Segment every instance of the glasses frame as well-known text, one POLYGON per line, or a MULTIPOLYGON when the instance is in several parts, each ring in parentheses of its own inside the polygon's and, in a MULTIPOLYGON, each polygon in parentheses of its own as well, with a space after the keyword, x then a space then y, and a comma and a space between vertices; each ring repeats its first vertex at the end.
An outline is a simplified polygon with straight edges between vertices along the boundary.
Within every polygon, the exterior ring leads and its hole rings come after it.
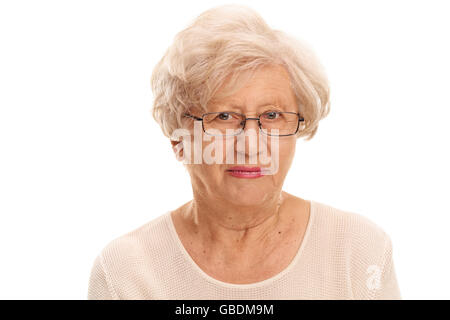
POLYGON ((275 135, 269 134, 264 132, 262 128, 262 123, 261 125, 260 117, 264 114, 269 112, 260 113, 257 118, 248 118, 245 114, 229 111, 224 111, 220 112, 211 112, 202 114, 202 117, 198 117, 187 113, 184 114, 184 117, 188 117, 198 121, 202 121, 202 129, 205 134, 213 136, 236 136, 240 134, 244 131, 247 120, 258 120, 258 126, 261 132, 266 135, 271 136, 289 136, 297 134, 300 126, 300 122, 304 122, 305 121, 303 117, 301 117, 300 113, 292 112, 288 112, 270 111, 270 112, 285 113, 293 114, 297 115, 298 119, 296 131, 293 134, 275 135), (241 115, 243 119, 243 125, 240 132, 230 135, 222 134, 224 135, 217 135, 211 134, 206 131, 204 127, 203 118, 210 114, 219 114, 222 113, 230 113, 234 114, 241 115))

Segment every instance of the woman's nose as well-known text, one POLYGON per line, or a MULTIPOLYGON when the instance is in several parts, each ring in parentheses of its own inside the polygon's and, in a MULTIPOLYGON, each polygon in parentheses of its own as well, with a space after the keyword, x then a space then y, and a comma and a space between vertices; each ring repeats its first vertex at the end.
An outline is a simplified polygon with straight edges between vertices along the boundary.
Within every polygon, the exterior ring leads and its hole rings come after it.
POLYGON ((260 133, 258 117, 254 116, 249 116, 246 121, 244 131, 242 134, 237 137, 237 145, 235 151, 243 156, 248 159, 251 163, 257 163, 257 158, 261 152, 261 148, 262 146, 258 138, 260 133), (241 149, 244 148, 244 150, 241 149))
POLYGON ((248 117, 245 124, 245 130, 249 130, 250 129, 255 131, 255 133, 258 133, 259 131, 259 122, 258 118, 254 117, 248 117))

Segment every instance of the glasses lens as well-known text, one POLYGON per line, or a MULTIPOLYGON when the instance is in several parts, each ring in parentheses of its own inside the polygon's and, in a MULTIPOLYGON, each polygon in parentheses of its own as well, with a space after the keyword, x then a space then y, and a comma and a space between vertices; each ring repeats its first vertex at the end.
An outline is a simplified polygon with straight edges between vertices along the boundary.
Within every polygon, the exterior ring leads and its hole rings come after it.
POLYGON ((260 117, 261 126, 261 130, 266 134, 271 135, 291 135, 296 133, 298 127, 299 121, 298 114, 291 112, 279 112, 271 111, 263 113, 260 117))
POLYGON ((214 113, 208 113, 203 116, 203 123, 204 129, 207 134, 214 135, 234 135, 238 133, 242 130, 245 119, 245 115, 237 113, 231 112, 218 112, 214 113))

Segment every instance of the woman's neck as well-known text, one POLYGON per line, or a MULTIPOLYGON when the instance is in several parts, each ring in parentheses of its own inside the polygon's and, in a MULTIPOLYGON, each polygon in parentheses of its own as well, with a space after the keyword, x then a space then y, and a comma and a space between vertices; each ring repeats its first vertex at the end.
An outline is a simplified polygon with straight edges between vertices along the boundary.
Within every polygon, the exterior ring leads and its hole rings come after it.
POLYGON ((282 222, 289 219, 282 219, 281 215, 289 213, 283 208, 287 198, 287 193, 281 191, 279 194, 275 195, 260 205, 256 206, 245 206, 235 205, 226 200, 222 201, 215 199, 208 199, 199 195, 195 195, 193 200, 185 205, 182 216, 184 221, 187 222, 190 232, 197 235, 203 243, 208 243, 213 247, 239 249, 246 250, 267 243, 273 236, 282 232, 284 227, 282 222))

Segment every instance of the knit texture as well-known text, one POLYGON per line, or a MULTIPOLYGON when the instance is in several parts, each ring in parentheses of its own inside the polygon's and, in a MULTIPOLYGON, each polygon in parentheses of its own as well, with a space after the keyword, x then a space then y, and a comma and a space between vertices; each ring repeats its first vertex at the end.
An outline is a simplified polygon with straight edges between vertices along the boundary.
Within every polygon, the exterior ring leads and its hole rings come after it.
POLYGON ((392 257, 393 251, 390 237, 383 229, 367 218, 359 214, 341 210, 313 200, 309 200, 311 204, 310 216, 305 234, 296 256, 284 270, 269 279, 249 284, 235 284, 223 282, 213 278, 204 272, 189 255, 179 239, 169 211, 136 229, 109 242, 96 257, 92 267, 88 289, 88 299, 242 299, 401 299, 392 257))

